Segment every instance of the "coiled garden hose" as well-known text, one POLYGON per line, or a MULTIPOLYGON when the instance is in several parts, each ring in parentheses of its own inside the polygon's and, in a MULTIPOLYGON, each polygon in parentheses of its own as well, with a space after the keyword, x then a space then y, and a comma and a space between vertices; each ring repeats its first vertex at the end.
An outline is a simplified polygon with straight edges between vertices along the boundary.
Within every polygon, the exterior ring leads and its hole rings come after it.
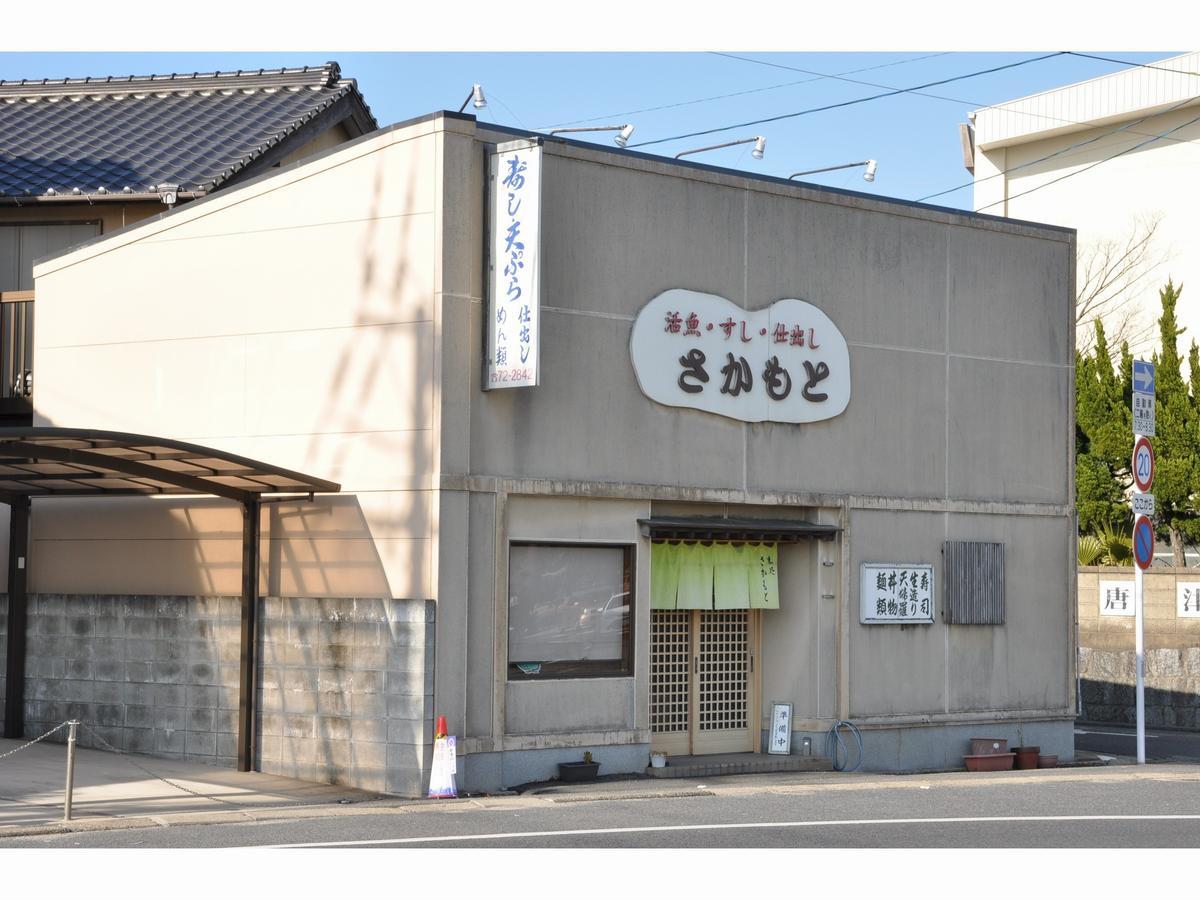
POLYGON ((834 770, 839 771, 845 771, 854 772, 862 765, 864 753, 864 746, 860 731, 852 722, 840 720, 831 727, 827 737, 827 755, 832 759, 834 770), (858 756, 857 761, 852 768, 847 769, 846 766, 849 761, 849 752, 840 732, 843 728, 848 729, 854 737, 857 744, 858 756), (839 764, 839 749, 841 753, 841 764, 839 764))

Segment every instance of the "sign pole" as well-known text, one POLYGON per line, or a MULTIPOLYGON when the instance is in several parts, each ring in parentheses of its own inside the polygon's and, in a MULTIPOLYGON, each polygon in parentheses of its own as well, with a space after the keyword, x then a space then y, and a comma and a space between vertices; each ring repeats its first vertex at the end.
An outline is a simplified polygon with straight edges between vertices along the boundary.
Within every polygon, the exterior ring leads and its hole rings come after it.
POLYGON ((1149 493, 1152 487, 1156 465, 1153 449, 1149 439, 1155 436, 1155 367, 1152 362, 1135 359, 1132 363, 1132 411, 1134 438, 1134 448, 1132 461, 1133 487, 1132 503, 1134 514, 1133 545, 1135 588, 1136 744, 1137 764, 1145 764, 1144 645, 1144 612, 1143 571, 1153 562, 1154 536, 1153 526, 1146 514, 1153 515, 1153 495, 1149 493))
POLYGON ((1145 764, 1145 722, 1144 689, 1143 586, 1143 570, 1135 563, 1135 644, 1136 666, 1136 747, 1138 764, 1145 764))

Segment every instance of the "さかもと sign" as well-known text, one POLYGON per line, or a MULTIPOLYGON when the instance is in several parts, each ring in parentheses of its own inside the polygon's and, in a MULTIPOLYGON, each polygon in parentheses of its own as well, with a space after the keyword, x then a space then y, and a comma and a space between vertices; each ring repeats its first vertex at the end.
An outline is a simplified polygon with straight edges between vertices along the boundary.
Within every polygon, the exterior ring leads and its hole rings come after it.
POLYGON ((674 288, 658 295, 639 312, 632 329, 629 351, 640 388, 650 399, 666 405, 693 408, 748 422, 808 423, 831 418, 845 410, 850 398, 849 351, 844 337, 825 313, 802 299, 780 299, 764 309, 748 311, 719 296, 674 288))

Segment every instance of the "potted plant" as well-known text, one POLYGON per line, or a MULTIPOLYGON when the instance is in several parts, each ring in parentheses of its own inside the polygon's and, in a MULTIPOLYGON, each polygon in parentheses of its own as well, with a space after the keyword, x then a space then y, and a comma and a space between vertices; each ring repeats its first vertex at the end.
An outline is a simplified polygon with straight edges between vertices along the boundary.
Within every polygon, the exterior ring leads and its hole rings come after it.
POLYGON ((664 768, 667 764, 667 754, 661 751, 651 752, 650 761, 652 768, 664 768))
POLYGON ((565 782, 583 782, 595 780, 598 773, 599 763, 593 761, 592 754, 587 750, 582 761, 558 763, 559 780, 565 782))

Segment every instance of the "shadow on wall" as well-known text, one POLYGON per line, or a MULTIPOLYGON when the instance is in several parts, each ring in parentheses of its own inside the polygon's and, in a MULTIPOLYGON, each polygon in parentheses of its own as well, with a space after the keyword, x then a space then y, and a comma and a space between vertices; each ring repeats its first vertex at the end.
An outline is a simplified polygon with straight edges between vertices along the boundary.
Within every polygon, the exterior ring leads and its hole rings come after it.
MULTIPOLYGON (((176 497, 114 498, 35 500, 31 522, 31 592, 70 594, 98 593, 200 596, 237 596, 241 593, 242 507, 222 499, 176 497), (39 515, 53 509, 58 515, 39 515)), ((262 542, 260 546, 260 594, 341 597, 390 596, 388 579, 369 524, 356 496, 329 495, 314 499, 269 503, 262 510, 262 542)), ((376 528, 391 524, 376 520, 376 528)))

